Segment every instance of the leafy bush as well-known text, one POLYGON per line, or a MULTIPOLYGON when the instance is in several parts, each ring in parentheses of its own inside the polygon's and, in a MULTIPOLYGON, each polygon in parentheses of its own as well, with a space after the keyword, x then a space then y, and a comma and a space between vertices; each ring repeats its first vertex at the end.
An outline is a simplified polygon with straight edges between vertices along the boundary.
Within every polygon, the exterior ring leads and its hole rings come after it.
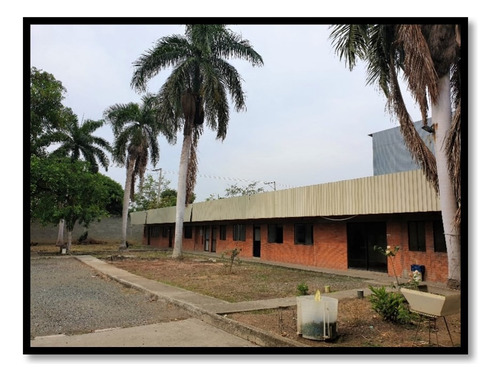
POLYGON ((299 295, 307 295, 309 291, 308 285, 306 283, 302 282, 303 283, 298 284, 297 288, 298 294, 299 295))
POLYGON ((404 296, 399 293, 386 291, 385 287, 375 288, 372 286, 369 287, 373 294, 369 296, 372 307, 372 309, 382 316, 384 320, 391 321, 400 324, 407 324, 413 320, 413 315, 409 310, 405 302, 404 296))

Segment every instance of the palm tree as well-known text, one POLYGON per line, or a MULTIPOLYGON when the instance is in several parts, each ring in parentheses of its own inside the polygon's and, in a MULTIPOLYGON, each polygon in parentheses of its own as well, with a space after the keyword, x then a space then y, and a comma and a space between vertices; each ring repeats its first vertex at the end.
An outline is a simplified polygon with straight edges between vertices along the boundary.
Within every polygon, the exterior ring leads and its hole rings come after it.
POLYGON ((127 230, 129 202, 134 199, 135 179, 139 177, 141 185, 143 180, 146 168, 149 160, 155 166, 159 159, 159 145, 157 139, 160 132, 164 133, 170 141, 174 137, 159 125, 156 115, 156 98, 148 94, 142 97, 142 106, 136 103, 118 104, 109 107, 104 113, 105 120, 111 124, 115 138, 113 149, 113 158, 118 164, 126 166, 126 178, 124 190, 122 216, 122 238, 120 249, 125 250, 127 246, 127 230))
POLYGON ((222 25, 196 25, 186 25, 186 36, 174 35, 159 39, 154 47, 141 56, 134 64, 136 68, 131 83, 132 87, 140 91, 145 91, 147 81, 154 77, 165 67, 173 66, 172 72, 159 91, 160 109, 160 118, 164 124, 176 131, 183 130, 183 142, 180 159, 176 211, 176 221, 173 258, 181 257, 182 247, 182 234, 186 202, 195 186, 197 163, 196 154, 197 142, 203 131, 203 124, 206 120, 208 127, 217 132, 217 138, 223 141, 226 135, 229 118, 228 93, 234 103, 236 111, 245 110, 245 97, 241 85, 241 78, 236 69, 224 59, 231 58, 241 58, 247 60, 254 66, 263 64, 262 58, 252 47, 249 42, 222 25))
POLYGON ((100 163, 107 172, 109 165, 109 160, 106 151, 111 153, 112 149, 110 144, 103 138, 91 135, 98 129, 103 126, 105 120, 83 120, 79 127, 76 115, 71 112, 67 119, 67 123, 60 129, 56 132, 50 134, 50 140, 55 143, 62 143, 59 147, 51 153, 51 155, 69 157, 74 161, 79 160, 81 156, 90 163, 92 172, 97 173, 99 168, 100 163))
MULTIPOLYGON (((105 139, 92 135, 97 129, 103 126, 104 120, 95 121, 90 119, 82 121, 81 127, 78 123, 77 117, 70 108, 64 108, 60 114, 61 125, 59 129, 46 133, 43 138, 52 143, 60 143, 59 147, 49 155, 54 156, 70 157, 73 163, 79 160, 81 155, 90 164, 92 173, 97 173, 99 168, 98 162, 108 171, 109 161, 106 151, 111 153, 111 146, 105 139)), ((64 243, 64 230, 65 220, 59 221, 58 237, 55 245, 61 247, 64 243)))
POLYGON ((354 25, 333 25, 330 37, 336 51, 352 70, 358 58, 367 62, 367 84, 377 83, 386 96, 388 109, 398 117, 401 131, 408 149, 420 164, 427 178, 440 195, 443 223, 448 256, 448 286, 456 288, 460 288, 460 233, 461 199, 460 164, 461 96, 460 67, 461 29, 459 25, 387 25, 358 24, 354 25), (430 103, 433 123, 430 129, 435 139, 435 157, 430 151, 419 136, 407 111, 400 88, 398 76, 401 71, 414 98, 419 106, 424 124, 428 121, 427 117, 430 103), (454 115, 452 122, 452 110, 454 115))

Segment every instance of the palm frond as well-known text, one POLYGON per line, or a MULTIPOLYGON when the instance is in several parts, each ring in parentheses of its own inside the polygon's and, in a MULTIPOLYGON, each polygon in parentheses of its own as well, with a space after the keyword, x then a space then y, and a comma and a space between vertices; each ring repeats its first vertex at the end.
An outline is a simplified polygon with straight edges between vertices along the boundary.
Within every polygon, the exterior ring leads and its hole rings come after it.
POLYGON ((191 54, 191 46, 185 37, 176 35, 162 38, 158 40, 155 46, 139 57, 133 64, 135 68, 131 82, 131 87, 140 91, 145 91, 147 81, 155 76, 162 70, 169 66, 176 66, 181 63, 185 58, 191 54))
POLYGON ((365 59, 367 48, 368 32, 369 25, 365 24, 344 24, 340 25, 333 25, 329 28, 332 30, 329 36, 332 42, 332 45, 336 53, 342 62, 344 59, 351 72, 355 66, 357 58, 361 59, 365 59))
POLYGON ((233 58, 246 60, 251 63, 252 66, 262 66, 264 63, 263 59, 260 54, 258 54, 248 40, 245 39, 240 35, 228 29, 224 29, 221 33, 215 35, 212 49, 214 57, 225 59, 229 59, 233 58))
POLYGON ((417 132, 405 105, 400 88, 396 71, 394 65, 391 65, 391 87, 390 96, 387 102, 388 107, 397 117, 400 123, 400 130, 405 143, 413 158, 420 166, 430 184, 433 186, 437 193, 439 193, 439 186, 436 163, 435 157, 417 132))
POLYGON ((437 99, 438 93, 438 78, 430 52, 426 41, 419 25, 400 25, 397 30, 397 39, 396 43, 401 45, 405 53, 404 64, 404 76, 408 84, 409 90, 419 106, 421 111, 423 121, 427 121, 427 113, 428 109, 427 96, 429 96, 433 102, 437 99))
POLYGON ((461 149, 461 105, 459 103, 455 110, 452 121, 452 125, 448 135, 447 135, 445 148, 447 156, 449 157, 449 168, 448 168, 458 206, 458 209, 455 218, 455 226, 459 227, 461 223, 461 149))

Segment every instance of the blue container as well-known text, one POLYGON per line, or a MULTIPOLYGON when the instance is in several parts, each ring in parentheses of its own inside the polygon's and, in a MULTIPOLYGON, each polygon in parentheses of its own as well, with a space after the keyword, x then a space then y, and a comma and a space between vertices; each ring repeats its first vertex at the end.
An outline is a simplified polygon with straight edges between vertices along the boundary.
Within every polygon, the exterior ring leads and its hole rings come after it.
POLYGON ((423 265, 412 264, 411 267, 411 272, 418 271, 420 272, 422 276, 422 280, 424 280, 425 270, 425 266, 423 265))

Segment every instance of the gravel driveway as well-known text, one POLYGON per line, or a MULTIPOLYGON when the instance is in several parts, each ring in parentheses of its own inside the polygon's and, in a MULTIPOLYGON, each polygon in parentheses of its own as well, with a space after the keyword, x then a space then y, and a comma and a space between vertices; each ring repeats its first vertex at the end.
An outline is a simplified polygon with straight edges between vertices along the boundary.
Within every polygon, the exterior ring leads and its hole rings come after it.
POLYGON ((165 302, 151 300, 148 296, 141 292, 124 286, 113 280, 107 279, 86 265, 71 257, 36 257, 31 259, 30 310, 30 332, 31 338, 42 336, 60 334, 79 334, 101 329, 136 326, 189 318, 189 314, 185 311, 165 302))

